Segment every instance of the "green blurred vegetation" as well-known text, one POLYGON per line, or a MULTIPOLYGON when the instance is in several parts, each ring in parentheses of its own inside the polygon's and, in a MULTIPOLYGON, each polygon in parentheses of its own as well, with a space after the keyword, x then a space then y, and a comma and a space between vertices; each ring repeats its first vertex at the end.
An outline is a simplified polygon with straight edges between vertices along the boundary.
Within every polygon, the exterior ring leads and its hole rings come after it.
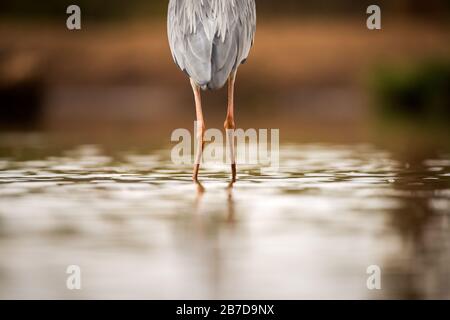
POLYGON ((373 121, 371 125, 374 139, 387 147, 408 155, 415 154, 420 157, 421 153, 436 150, 443 152, 450 150, 450 61, 446 59, 435 59, 425 60, 403 68, 395 64, 378 67, 373 75, 369 92, 371 92, 373 121))
POLYGON ((378 109, 382 118, 399 119, 404 119, 435 124, 443 124, 447 125, 450 121, 450 61, 433 59, 422 62, 416 65, 403 68, 383 66, 378 69, 375 73, 373 81, 373 91, 378 109))

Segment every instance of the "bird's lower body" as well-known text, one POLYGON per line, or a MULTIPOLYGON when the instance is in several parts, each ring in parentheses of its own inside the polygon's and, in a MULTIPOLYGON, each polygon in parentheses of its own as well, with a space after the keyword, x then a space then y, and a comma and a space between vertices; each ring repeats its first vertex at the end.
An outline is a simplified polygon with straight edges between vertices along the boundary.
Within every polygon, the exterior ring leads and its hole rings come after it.
MULTIPOLYGON (((236 181, 237 172, 236 165, 236 154, 234 142, 234 132, 235 128, 234 113, 234 88, 236 73, 234 70, 231 74, 228 80, 228 105, 226 118, 224 124, 224 128, 227 134, 227 140, 229 144, 228 148, 229 152, 228 158, 231 160, 231 166, 232 182, 236 181)), ((205 140, 204 140, 206 128, 202 110, 201 93, 201 87, 198 85, 191 79, 191 84, 193 89, 196 109, 197 127, 197 144, 193 173, 193 180, 197 183, 203 151, 204 150, 205 140)))

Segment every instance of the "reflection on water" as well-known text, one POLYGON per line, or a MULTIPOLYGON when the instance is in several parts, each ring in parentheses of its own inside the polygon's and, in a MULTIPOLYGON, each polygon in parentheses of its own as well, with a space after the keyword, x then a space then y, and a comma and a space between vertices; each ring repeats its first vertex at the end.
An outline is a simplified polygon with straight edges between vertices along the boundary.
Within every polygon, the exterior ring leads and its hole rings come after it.
POLYGON ((83 146, 65 152, 35 156, 28 159, 3 156, 0 160, 0 298, 291 298, 450 298, 450 235, 449 231, 450 201, 450 156, 444 155, 412 165, 396 160, 392 154, 368 145, 346 146, 308 144, 304 145, 284 145, 280 153, 280 172, 262 175, 257 167, 241 168, 239 180, 234 186, 228 184, 228 166, 205 168, 202 172, 202 186, 191 183, 191 167, 177 168, 168 161, 169 150, 161 150, 145 153, 128 152, 109 154, 96 146, 83 146), (74 264, 82 267, 82 291, 70 291, 65 288, 66 266, 74 264), (382 270, 382 291, 369 291, 366 287, 366 267, 378 264, 382 270))

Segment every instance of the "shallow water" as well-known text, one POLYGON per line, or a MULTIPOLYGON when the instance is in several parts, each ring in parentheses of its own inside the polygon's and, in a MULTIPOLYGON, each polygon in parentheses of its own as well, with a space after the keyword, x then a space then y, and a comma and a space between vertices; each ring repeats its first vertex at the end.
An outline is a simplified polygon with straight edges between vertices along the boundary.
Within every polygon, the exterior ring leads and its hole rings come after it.
POLYGON ((228 185, 228 168, 214 166, 201 171, 203 188, 190 182, 190 167, 176 167, 169 162, 170 151, 165 149, 145 152, 105 152, 101 146, 81 146, 61 152, 45 151, 26 158, 4 154, 0 160, 0 298, 147 298, 151 299, 244 298, 291 299, 316 298, 450 298, 450 155, 439 155, 413 164, 398 160, 390 153, 370 145, 285 144, 280 151, 281 168, 278 172, 261 174, 257 167, 240 168, 239 181, 232 187, 228 185), (69 291, 66 287, 66 267, 79 264, 82 271, 82 290, 69 291), (368 290, 366 268, 377 264, 382 270, 382 290, 368 290))

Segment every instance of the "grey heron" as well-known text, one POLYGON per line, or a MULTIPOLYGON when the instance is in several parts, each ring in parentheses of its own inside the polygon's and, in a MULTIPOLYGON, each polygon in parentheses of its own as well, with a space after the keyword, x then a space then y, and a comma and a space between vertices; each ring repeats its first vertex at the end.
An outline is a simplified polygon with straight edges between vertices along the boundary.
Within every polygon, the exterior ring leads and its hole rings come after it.
POLYGON ((228 108, 224 125, 228 139, 230 153, 232 176, 232 181, 236 181, 236 154, 234 146, 233 132, 235 128, 234 113, 234 88, 237 70, 240 65, 246 61, 253 43, 256 27, 256 9, 255 0, 170 0, 168 11, 168 33, 169 43, 173 58, 178 67, 189 76, 194 95, 197 121, 197 145, 193 174, 194 181, 198 181, 198 174, 204 145, 205 123, 203 116, 201 98, 201 90, 210 90, 223 88, 228 79, 228 108))

